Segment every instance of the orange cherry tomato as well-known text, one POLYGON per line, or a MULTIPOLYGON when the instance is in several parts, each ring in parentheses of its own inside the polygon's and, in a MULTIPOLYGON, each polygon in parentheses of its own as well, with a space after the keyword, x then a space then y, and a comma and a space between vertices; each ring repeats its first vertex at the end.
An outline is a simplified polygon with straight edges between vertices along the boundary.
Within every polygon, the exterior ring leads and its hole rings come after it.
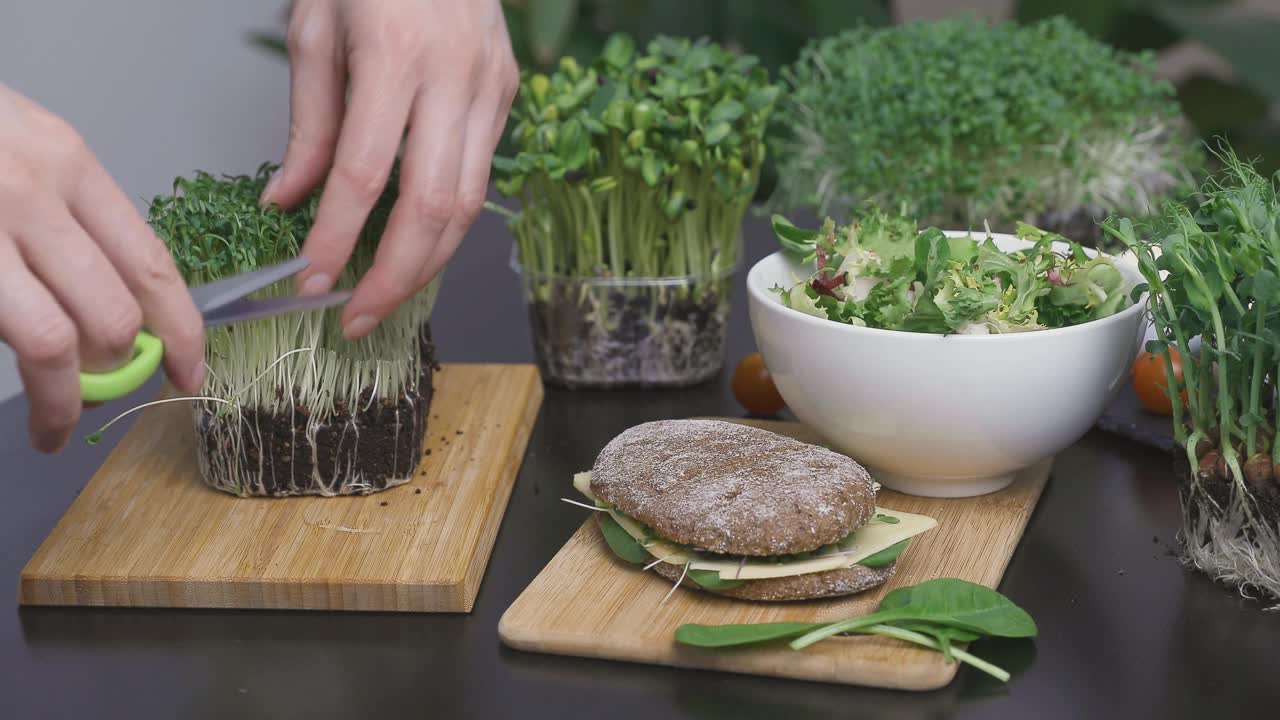
MULTIPOLYGON (((1168 392, 1165 362, 1163 354, 1155 355, 1145 352, 1140 353, 1133 367, 1133 379, 1135 390, 1142 405, 1150 412, 1161 415, 1172 416, 1172 404, 1168 392)), ((1183 376, 1180 353, 1170 346, 1167 351, 1172 361, 1174 377, 1180 382, 1183 376)), ((1188 398, 1184 388, 1181 393, 1184 406, 1188 398)))
POLYGON ((737 365, 732 377, 732 391, 738 402, 752 415, 765 416, 775 415, 786 405, 776 387, 765 365, 761 354, 757 352, 747 356, 737 365))

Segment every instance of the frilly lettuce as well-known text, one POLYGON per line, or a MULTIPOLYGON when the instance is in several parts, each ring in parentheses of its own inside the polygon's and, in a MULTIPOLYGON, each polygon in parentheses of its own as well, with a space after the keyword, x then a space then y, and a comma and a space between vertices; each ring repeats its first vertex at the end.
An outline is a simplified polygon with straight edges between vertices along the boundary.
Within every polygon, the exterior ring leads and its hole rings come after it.
POLYGON ((775 287, 784 304, 802 312, 839 322, 884 329, 947 334, 1000 334, 1069 326, 1105 317, 1125 309, 1131 302, 1123 276, 1108 256, 1091 257, 1077 244, 1023 223, 1018 226, 1017 237, 1034 244, 1026 250, 1005 253, 988 237, 980 241, 972 237, 950 238, 934 227, 919 233, 913 221, 874 210, 856 222, 839 228, 829 217, 819 230, 800 230, 783 217, 774 215, 772 226, 785 251, 816 267, 813 274, 789 287, 775 287), (1066 243, 1070 252, 1055 252, 1053 242, 1066 243))

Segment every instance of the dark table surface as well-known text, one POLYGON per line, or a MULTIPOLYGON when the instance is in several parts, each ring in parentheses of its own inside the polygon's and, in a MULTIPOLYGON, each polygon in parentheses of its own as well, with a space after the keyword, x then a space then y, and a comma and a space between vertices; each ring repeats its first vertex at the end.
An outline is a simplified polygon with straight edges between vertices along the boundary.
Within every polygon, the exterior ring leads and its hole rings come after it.
MULTIPOLYGON (((524 653, 501 647, 496 630, 499 617, 583 520, 581 510, 558 501, 573 472, 590 466, 598 450, 619 431, 642 421, 683 416, 741 414, 729 391, 727 370, 719 380, 692 390, 573 392, 549 389, 473 612, 467 615, 21 608, 0 612, 0 718, 82 718, 417 717, 643 717, 1128 718, 1277 717, 1280 712, 1280 616, 1180 566, 1171 554, 1179 513, 1169 460, 1159 450, 1096 431, 1059 456, 1050 482, 1000 588, 1037 619, 1042 634, 1034 644, 978 644, 976 654, 1021 669, 1009 686, 999 689, 966 669, 943 691, 914 694, 524 653)), ((479 221, 448 272, 435 321, 436 338, 445 361, 530 362, 533 353, 516 279, 507 268, 510 240, 504 228, 491 216, 479 221)), ((113 428, 107 442, 93 448, 77 442, 58 457, 42 457, 26 448, 24 400, 0 404, 0 572, 15 592, 19 571, 125 430, 113 428)), ((753 348, 740 276, 727 352, 729 367, 753 348)), ((752 217, 746 229, 748 263, 772 251, 766 222, 752 217)), ((119 403, 90 412, 83 424, 86 432, 128 405, 119 403)), ((1052 368, 1046 368, 1046 412, 1052 412, 1052 368)))

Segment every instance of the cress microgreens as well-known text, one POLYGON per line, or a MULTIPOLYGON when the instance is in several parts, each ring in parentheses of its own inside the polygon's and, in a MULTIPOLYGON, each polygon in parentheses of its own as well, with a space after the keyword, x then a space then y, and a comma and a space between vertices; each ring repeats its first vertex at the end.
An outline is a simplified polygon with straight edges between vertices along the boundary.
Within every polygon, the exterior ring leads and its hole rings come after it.
POLYGON ((789 639, 791 649, 800 650, 827 638, 848 633, 880 635, 900 639, 942 652, 949 663, 954 658, 1004 681, 1009 679, 1008 672, 953 646, 986 637, 1029 638, 1037 635, 1037 627, 1029 615, 997 591, 959 579, 939 578, 913 586, 898 588, 886 595, 875 613, 831 623, 778 623, 731 625, 685 624, 676 629, 675 638, 679 643, 704 648, 727 648, 789 639))
MULTIPOLYGON (((354 407, 362 391, 372 387, 377 398, 397 397, 421 375, 416 350, 421 328, 428 318, 438 284, 434 283, 394 313, 363 340, 348 343, 341 335, 340 308, 281 316, 208 330, 206 359, 210 370, 204 393, 249 407, 275 409, 301 404, 311 412, 328 412, 336 402, 354 407)), ((297 256, 315 217, 320 190, 290 211, 259 205, 259 198, 276 165, 264 163, 253 176, 215 176, 202 172, 175 180, 173 194, 157 196, 150 204, 149 223, 168 246, 187 285, 198 285, 297 256)), ((371 265, 376 247, 398 194, 398 167, 366 220, 351 258, 336 286, 349 289, 371 265)), ((294 293, 289 280, 261 291, 255 298, 294 293)))
MULTIPOLYGON (((342 410, 354 413, 377 401, 397 401, 420 382, 422 371, 421 343, 439 282, 433 282, 387 317, 367 338, 349 343, 343 338, 338 308, 290 314, 206 330, 207 379, 201 396, 156 402, 195 402, 202 431, 199 458, 204 477, 218 488, 238 494, 265 494, 264 476, 270 465, 256 460, 263 446, 259 420, 279 415, 297 423, 297 445, 314 443, 316 430, 342 410), (254 411, 255 422, 245 422, 247 411, 254 411)), ((321 189, 291 211, 259 204, 260 195, 277 166, 264 163, 255 174, 217 177, 204 172, 175 180, 172 194, 157 196, 150 204, 148 221, 168 247, 186 284, 195 286, 295 257, 314 221, 321 189)), ((393 168, 385 189, 367 218, 351 257, 335 286, 349 289, 369 269, 392 206, 398 197, 398 168, 393 168)), ((355 473, 334 473, 334 486, 324 491, 339 494, 355 491, 348 484, 365 482, 355 473)), ((291 278, 253 294, 253 298, 290 295, 295 292, 291 278)), ((157 403, 132 408, 85 439, 95 445, 107 427, 132 412, 157 403)))
POLYGON ((1149 307, 1157 335, 1146 349, 1164 359, 1171 395, 1175 437, 1189 464, 1189 482, 1183 493, 1184 550, 1190 562, 1220 580, 1260 589, 1280 599, 1280 485, 1277 481, 1280 450, 1277 416, 1280 382, 1280 175, 1267 179, 1225 146, 1219 152, 1225 171, 1206 182, 1197 205, 1169 205, 1145 238, 1131 218, 1108 221, 1106 231, 1136 251, 1140 269, 1149 286, 1149 307), (1182 355, 1182 379, 1175 377, 1168 351, 1171 346, 1182 355))
POLYGON ((971 237, 949 237, 934 227, 917 234, 915 222, 871 208, 860 220, 838 228, 829 217, 820 230, 802 230, 776 214, 772 224, 783 250, 815 266, 814 274, 789 288, 774 287, 784 305, 805 313, 838 322, 873 328, 931 333, 996 334, 1065 327, 1109 316, 1132 305, 1123 276, 1108 255, 1089 256, 1080 245, 1020 222, 1016 235, 1032 246, 1016 252, 1003 252, 989 238, 981 242, 971 237), (1065 244, 1067 251, 1055 249, 1054 242, 1065 244))
POLYGON ((1088 228, 1111 213, 1142 216, 1155 211, 1163 200, 1184 195, 1204 157, 1190 138, 1170 85, 1154 77, 1152 57, 1111 49, 1060 17, 1020 27, 1012 23, 993 25, 971 17, 931 22, 916 22, 880 29, 864 26, 810 42, 796 62, 782 71, 787 89, 775 114, 779 183, 770 204, 781 210, 815 206, 821 213, 843 215, 873 203, 890 209, 905 201, 907 213, 930 225, 963 228, 1020 219, 1047 226, 1065 224, 1082 212, 1088 228))
POLYGON ((765 154, 764 129, 779 92, 753 57, 735 55, 708 41, 658 37, 641 51, 627 35, 610 37, 599 58, 587 68, 565 57, 554 74, 525 73, 511 113, 517 156, 493 160, 499 192, 520 198, 521 210, 513 214, 491 204, 491 209, 507 214, 522 268, 527 272, 578 277, 712 277, 737 265, 740 223, 755 189, 765 154))

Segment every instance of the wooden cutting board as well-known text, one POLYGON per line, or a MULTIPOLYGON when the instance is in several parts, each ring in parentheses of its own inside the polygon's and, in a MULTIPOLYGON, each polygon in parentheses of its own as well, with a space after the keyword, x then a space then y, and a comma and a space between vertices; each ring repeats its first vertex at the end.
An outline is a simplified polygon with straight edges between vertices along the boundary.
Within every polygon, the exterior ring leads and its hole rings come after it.
MULTIPOLYGON (((880 637, 836 638, 797 652, 784 646, 713 652, 675 644, 673 631, 683 623, 714 624, 836 620, 871 612, 891 589, 939 577, 959 578, 996 588, 1048 478, 1052 459, 1023 472, 1007 489, 987 496, 961 499, 918 498, 882 489, 878 501, 882 507, 933 516, 940 525, 915 539, 901 557, 895 577, 882 588, 844 599, 780 604, 739 601, 681 588, 662 603, 673 583, 617 560, 600 536, 595 519, 589 517, 505 613, 499 624, 499 634, 505 644, 520 650, 909 690, 929 690, 944 686, 953 679, 958 666, 946 664, 938 653, 880 637)), ((753 425, 821 444, 816 435, 802 425, 777 421, 751 421, 753 425)), ((566 496, 574 496, 569 477, 563 479, 566 496)))
POLYGON ((199 479, 189 407, 180 402, 157 406, 144 412, 46 539, 21 574, 19 601, 24 604, 145 607, 240 608, 438 612, 470 612, 542 399, 542 383, 532 365, 445 365, 436 377, 422 464, 411 482, 367 497, 238 498, 206 487, 199 479))

